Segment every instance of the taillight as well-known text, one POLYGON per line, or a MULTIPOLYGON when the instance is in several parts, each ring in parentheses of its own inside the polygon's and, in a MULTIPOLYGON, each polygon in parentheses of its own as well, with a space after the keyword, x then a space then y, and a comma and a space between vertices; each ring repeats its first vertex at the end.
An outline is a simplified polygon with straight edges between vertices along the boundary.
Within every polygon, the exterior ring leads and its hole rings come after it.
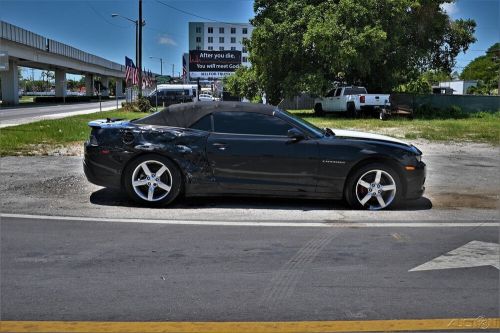
POLYGON ((363 95, 360 96, 360 101, 361 103, 365 103, 365 96, 363 95))

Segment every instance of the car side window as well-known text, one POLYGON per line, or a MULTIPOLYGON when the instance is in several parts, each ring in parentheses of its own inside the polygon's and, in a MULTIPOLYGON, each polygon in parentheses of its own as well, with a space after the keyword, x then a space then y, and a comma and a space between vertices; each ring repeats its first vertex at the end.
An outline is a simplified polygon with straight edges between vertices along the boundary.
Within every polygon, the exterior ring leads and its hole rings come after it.
POLYGON ((209 132, 212 131, 212 122, 211 115, 206 115, 193 124, 190 128, 198 130, 201 130, 209 132))
POLYGON ((340 87, 338 90, 337 88, 335 95, 336 97, 341 95, 341 93, 342 89, 340 87))
POLYGON ((336 90, 334 90, 336 89, 332 90, 325 96, 328 97, 333 97, 335 94, 336 90))
POLYGON ((293 127, 291 125, 281 119, 274 116, 252 112, 218 112, 214 114, 214 131, 220 133, 248 134, 259 135, 287 136, 287 132, 293 127))

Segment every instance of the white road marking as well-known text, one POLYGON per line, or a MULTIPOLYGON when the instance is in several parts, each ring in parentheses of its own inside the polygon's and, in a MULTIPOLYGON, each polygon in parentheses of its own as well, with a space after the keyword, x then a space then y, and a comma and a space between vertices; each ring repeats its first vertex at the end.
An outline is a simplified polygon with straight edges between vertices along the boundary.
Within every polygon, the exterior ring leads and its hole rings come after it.
MULTIPOLYGON (((43 120, 58 119, 70 116, 82 115, 87 114, 96 113, 101 111, 99 108, 92 109, 61 113, 50 114, 23 118, 17 118, 19 119, 0 121, 0 128, 2 128, 19 125, 26 124, 43 120)), ((112 106, 102 108, 102 111, 111 111, 116 109, 116 105, 112 106)))
POLYGON ((7 218, 32 219, 58 220, 69 221, 113 222, 122 223, 168 224, 173 225, 190 225, 213 226, 246 226, 269 227, 295 227, 350 228, 368 228, 379 227, 381 228, 390 227, 421 228, 444 227, 500 227, 500 222, 442 222, 343 222, 277 222, 235 221, 222 221, 200 220, 168 220, 146 219, 132 219, 108 218, 86 217, 58 216, 35 215, 17 214, 0 214, 0 217, 7 218))
POLYGON ((500 244, 477 241, 472 241, 460 247, 408 271, 414 271, 435 270, 457 268, 464 268, 486 266, 492 266, 500 270, 500 244))

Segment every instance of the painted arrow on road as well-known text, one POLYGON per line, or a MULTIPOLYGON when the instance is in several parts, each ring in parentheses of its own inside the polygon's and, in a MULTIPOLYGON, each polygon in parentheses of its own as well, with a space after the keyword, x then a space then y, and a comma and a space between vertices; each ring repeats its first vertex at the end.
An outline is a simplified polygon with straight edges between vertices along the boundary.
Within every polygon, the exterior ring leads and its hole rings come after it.
POLYGON ((460 247, 421 265, 409 270, 409 272, 416 271, 435 270, 457 268, 464 268, 486 266, 492 266, 500 270, 500 244, 477 241, 472 241, 460 247))

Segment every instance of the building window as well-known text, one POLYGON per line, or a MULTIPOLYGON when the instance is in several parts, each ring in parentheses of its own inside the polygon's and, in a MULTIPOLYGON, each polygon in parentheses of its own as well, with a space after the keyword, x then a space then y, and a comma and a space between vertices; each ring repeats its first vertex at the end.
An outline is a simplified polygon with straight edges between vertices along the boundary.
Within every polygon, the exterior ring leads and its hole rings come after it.
POLYGON ((232 27, 231 30, 231 34, 236 34, 236 28, 232 27))
POLYGON ((201 46, 199 45, 197 45, 196 48, 196 50, 201 50, 201 46))
POLYGON ((213 50, 213 46, 208 46, 208 50, 212 51, 213 50))
POLYGON ((242 62, 244 63, 248 62, 248 58, 246 57, 242 57, 242 62))
POLYGON ((197 43, 201 43, 201 37, 196 37, 196 41, 197 43))
POLYGON ((224 27, 219 27, 219 33, 222 34, 224 33, 224 27))
POLYGON ((208 37, 208 43, 213 43, 213 37, 208 37))
POLYGON ((196 27, 196 33, 201 33, 201 27, 197 26, 199 27, 196 27))
POLYGON ((213 33, 213 27, 208 27, 208 33, 213 33))
POLYGON ((220 46, 219 49, 220 51, 224 51, 224 47, 222 46, 220 46))
POLYGON ((245 47, 242 48, 242 53, 247 53, 247 48, 245 47))
POLYGON ((231 37, 231 43, 236 43, 236 37, 231 37))
POLYGON ((246 44, 245 43, 248 39, 249 38, 243 37, 242 40, 242 44, 246 44))
POLYGON ((236 49, 236 47, 232 46, 231 49, 231 51, 235 51, 236 49))
POLYGON ((219 43, 224 43, 224 37, 219 37, 219 43))
POLYGON ((242 34, 247 34, 248 33, 248 29, 246 28, 242 28, 242 34))

